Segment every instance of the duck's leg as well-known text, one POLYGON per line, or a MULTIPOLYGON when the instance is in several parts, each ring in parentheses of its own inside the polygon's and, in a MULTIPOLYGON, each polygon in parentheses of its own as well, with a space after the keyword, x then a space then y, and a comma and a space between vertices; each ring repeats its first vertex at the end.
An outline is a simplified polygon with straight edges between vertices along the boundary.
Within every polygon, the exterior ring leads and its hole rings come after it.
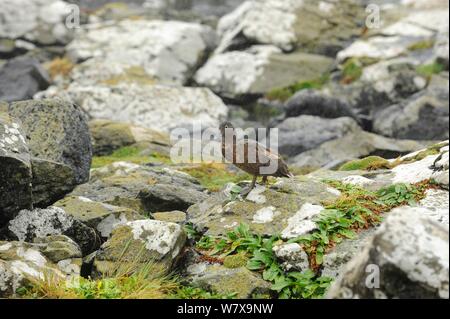
POLYGON ((253 188, 255 188, 256 185, 257 175, 254 175, 253 178, 252 182, 249 188, 242 190, 241 193, 242 196, 245 196, 249 194, 253 188))
POLYGON ((268 181, 268 176, 263 176, 263 177, 262 181, 263 185, 267 185, 268 181))

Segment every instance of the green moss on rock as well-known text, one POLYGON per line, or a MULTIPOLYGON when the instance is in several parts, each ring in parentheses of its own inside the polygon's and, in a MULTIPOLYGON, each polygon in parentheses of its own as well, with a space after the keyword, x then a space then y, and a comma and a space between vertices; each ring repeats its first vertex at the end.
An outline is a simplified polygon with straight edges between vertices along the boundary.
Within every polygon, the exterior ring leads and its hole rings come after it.
POLYGON ((383 168, 387 169, 391 167, 389 161, 381 157, 377 156, 369 156, 367 157, 362 159, 350 161, 342 165, 339 169, 341 171, 364 170, 370 170, 383 169, 383 168))

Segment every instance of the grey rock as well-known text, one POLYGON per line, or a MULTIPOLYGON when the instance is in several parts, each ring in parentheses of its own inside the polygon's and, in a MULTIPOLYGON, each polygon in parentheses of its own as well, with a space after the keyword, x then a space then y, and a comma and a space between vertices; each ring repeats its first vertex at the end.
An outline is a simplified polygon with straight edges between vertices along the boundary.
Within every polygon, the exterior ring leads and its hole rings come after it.
POLYGON ((55 263, 65 260, 75 258, 82 258, 82 253, 78 245, 70 238, 64 235, 52 235, 51 236, 43 237, 34 239, 34 242, 44 256, 45 256, 51 261, 55 263))
POLYGON ((6 109, 11 116, 21 121, 21 125, 25 133, 30 152, 34 156, 46 160, 57 162, 68 165, 73 171, 76 183, 82 183, 88 181, 92 154, 92 149, 87 121, 80 107, 68 102, 57 99, 47 99, 45 100, 34 100, 11 103, 6 109))
POLYGON ((406 207, 397 209, 391 212, 373 238, 366 246, 363 251, 348 264, 343 272, 327 293, 327 298, 440 298, 447 299, 449 295, 448 287, 449 275, 449 228, 442 225, 424 216, 413 209, 406 207))
POLYGON ((41 66, 38 60, 24 56, 25 57, 18 57, 8 61, 0 69, 0 100, 8 102, 26 100, 31 98, 39 91, 47 89, 50 83, 50 79, 46 71, 41 66))

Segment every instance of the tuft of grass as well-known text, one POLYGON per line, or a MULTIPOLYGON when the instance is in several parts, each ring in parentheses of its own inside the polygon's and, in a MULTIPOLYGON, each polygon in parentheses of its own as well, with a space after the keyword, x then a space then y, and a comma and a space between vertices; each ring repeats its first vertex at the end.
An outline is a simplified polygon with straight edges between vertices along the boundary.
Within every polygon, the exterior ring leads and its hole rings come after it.
POLYGON ((46 66, 47 71, 48 71, 51 78, 54 79, 58 76, 62 76, 64 77, 68 76, 71 72, 74 66, 74 65, 70 59, 66 57, 62 58, 58 57, 48 63, 46 66))
POLYGON ((301 90, 308 89, 320 89, 327 83, 329 79, 329 75, 325 74, 318 78, 313 80, 307 81, 300 81, 289 86, 283 88, 279 88, 271 90, 270 92, 266 93, 265 98, 269 100, 276 100, 284 102, 290 98, 296 93, 301 90))
POLYGON ((355 58, 351 58, 346 61, 343 65, 342 72, 342 78, 341 82, 347 84, 351 83, 357 80, 362 76, 363 70, 363 65, 359 60, 355 58))
POLYGON ((156 163, 163 163, 167 164, 171 162, 169 157, 158 153, 153 153, 149 156, 145 155, 141 155, 143 149, 135 146, 128 146, 115 150, 111 155, 105 156, 99 156, 93 157, 92 162, 91 168, 97 168, 101 167, 120 161, 125 161, 137 164, 156 163))
POLYGON ((135 83, 143 85, 152 85, 156 83, 156 80, 147 73, 142 67, 137 66, 133 66, 128 68, 122 73, 105 80, 102 83, 113 86, 122 83, 135 83))
POLYGON ((385 168, 387 169, 392 167, 389 161, 381 157, 377 156, 369 156, 362 159, 350 161, 342 165, 339 169, 341 171, 364 170, 373 170, 385 168))
POLYGON ((445 70, 445 66, 443 64, 436 62, 433 63, 420 65, 416 67, 416 72, 421 75, 427 78, 430 78, 432 75, 441 73, 441 72, 445 70))
POLYGON ((228 171, 226 165, 221 163, 210 163, 206 164, 202 164, 190 167, 181 168, 180 170, 185 172, 194 177, 198 179, 202 186, 212 192, 216 192, 221 190, 224 185, 231 182, 233 183, 237 183, 241 181, 251 179, 251 175, 244 173, 233 173, 228 171))

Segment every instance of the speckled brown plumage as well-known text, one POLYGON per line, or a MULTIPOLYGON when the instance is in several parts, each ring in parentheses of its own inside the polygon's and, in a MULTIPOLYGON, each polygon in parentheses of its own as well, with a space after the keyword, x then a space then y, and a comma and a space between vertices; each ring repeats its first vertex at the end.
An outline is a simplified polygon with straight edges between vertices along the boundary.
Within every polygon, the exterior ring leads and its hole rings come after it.
POLYGON ((293 177, 292 173, 290 173, 289 168, 280 155, 253 140, 246 139, 237 141, 235 136, 232 143, 226 143, 225 134, 226 129, 234 129, 233 124, 226 122, 219 127, 222 135, 222 154, 226 160, 232 163, 237 167, 253 176, 253 180, 251 185, 250 190, 255 187, 257 176, 263 176, 263 182, 267 182, 267 176, 282 177, 293 177), (261 168, 269 165, 269 161, 277 161, 278 164, 275 172, 269 174, 261 173, 261 168))

